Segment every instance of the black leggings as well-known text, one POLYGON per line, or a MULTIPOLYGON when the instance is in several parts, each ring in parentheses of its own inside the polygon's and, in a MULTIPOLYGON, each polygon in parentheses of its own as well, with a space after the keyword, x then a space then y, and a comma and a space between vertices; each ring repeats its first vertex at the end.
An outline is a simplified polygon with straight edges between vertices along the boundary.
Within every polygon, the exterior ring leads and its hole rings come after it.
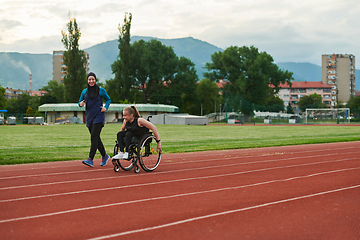
POLYGON ((120 152, 124 152, 124 136, 125 138, 125 148, 126 152, 129 152, 129 147, 132 142, 136 142, 140 140, 131 132, 129 131, 119 131, 117 135, 117 139, 120 150, 120 152))
POLYGON ((100 135, 103 125, 102 123, 95 123, 97 124, 93 124, 92 126, 88 128, 91 135, 91 145, 90 149, 89 158, 94 159, 97 149, 98 149, 102 156, 104 157, 106 154, 104 146, 101 140, 100 135))

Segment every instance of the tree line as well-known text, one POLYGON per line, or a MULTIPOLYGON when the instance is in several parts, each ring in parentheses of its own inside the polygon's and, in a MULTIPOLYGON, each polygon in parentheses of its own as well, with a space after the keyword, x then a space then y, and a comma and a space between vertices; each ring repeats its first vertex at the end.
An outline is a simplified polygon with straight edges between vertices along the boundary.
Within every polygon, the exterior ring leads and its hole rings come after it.
MULTIPOLYGON (((112 63, 111 67, 114 78, 98 84, 106 89, 113 103, 157 103, 175 105, 182 112, 198 115, 222 111, 230 111, 241 112, 250 117, 254 110, 277 112, 282 111, 293 113, 291 105, 285 106, 283 100, 276 96, 280 88, 280 84, 288 84, 291 88, 292 72, 281 70, 274 62, 272 56, 265 52, 260 52, 255 46, 232 46, 211 55, 211 62, 205 64, 206 72, 203 79, 199 80, 195 68, 195 64, 189 59, 182 56, 178 58, 172 47, 165 46, 161 42, 154 39, 147 41, 141 40, 130 44, 132 14, 125 14, 123 23, 118 26, 119 35, 118 42, 119 53, 117 59, 112 63), (216 84, 220 79, 226 83, 220 90, 216 84)), ((63 57, 65 68, 64 84, 59 84, 53 80, 41 89, 49 93, 37 100, 32 97, 22 95, 19 99, 1 100, 2 108, 7 108, 9 113, 23 113, 30 107, 35 110, 41 104, 48 103, 77 102, 81 92, 87 85, 86 73, 87 61, 84 51, 79 48, 80 29, 74 17, 67 25, 67 32, 62 32, 62 41, 65 49, 63 57)), ((300 109, 304 106, 323 107, 320 95, 303 96, 298 103, 300 109)), ((350 103, 359 101, 351 99, 350 103)))

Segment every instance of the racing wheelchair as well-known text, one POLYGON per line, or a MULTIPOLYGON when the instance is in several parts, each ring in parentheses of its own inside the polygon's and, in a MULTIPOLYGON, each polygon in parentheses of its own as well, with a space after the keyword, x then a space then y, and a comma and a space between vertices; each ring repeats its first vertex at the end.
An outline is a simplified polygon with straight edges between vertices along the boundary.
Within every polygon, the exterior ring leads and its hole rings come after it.
MULTIPOLYGON (((141 137, 139 141, 135 138, 132 139, 128 150, 129 154, 129 159, 113 159, 112 163, 114 167, 114 171, 117 172, 121 169, 120 168, 126 171, 129 171, 133 169, 135 173, 139 173, 141 167, 144 171, 149 172, 155 170, 160 163, 161 159, 161 153, 157 151, 157 146, 156 139, 152 132, 149 132, 141 137)), ((120 149, 119 147, 119 143, 116 141, 114 148, 114 157, 118 153, 120 149)), ((149 121, 150 116, 146 119, 149 121)))

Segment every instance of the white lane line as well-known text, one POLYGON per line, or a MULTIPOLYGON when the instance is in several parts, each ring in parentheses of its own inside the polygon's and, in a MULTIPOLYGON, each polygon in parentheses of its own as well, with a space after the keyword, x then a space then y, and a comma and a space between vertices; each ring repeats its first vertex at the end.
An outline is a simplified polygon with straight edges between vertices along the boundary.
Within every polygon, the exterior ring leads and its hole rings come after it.
MULTIPOLYGON (((51 169, 68 168, 72 168, 80 165, 79 164, 80 160, 75 160, 71 161, 59 161, 51 163, 53 164, 58 164, 61 166, 50 166, 42 167, 38 165, 45 164, 50 164, 48 163, 44 163, 32 164, 31 168, 20 168, 27 164, 22 165, 12 166, 7 165, 5 166, 0 166, 0 173, 3 172, 17 171, 15 172, 23 171, 36 170, 51 169), (2 169, 5 167, 13 167, 13 169, 2 169), (38 167, 32 167, 36 164, 38 167)), ((344 147, 340 148, 336 148, 318 149, 310 151, 287 152, 284 154, 293 154, 302 153, 300 154, 318 152, 324 151, 324 152, 340 150, 342 151, 346 149, 358 149, 358 147, 344 147)), ((213 150, 215 151, 219 151, 218 153, 214 153, 204 154, 202 151, 201 157, 203 158, 209 156, 221 156, 229 154, 237 154, 233 151, 239 150, 240 151, 247 149, 231 149, 227 150, 213 150)), ((257 155, 255 156, 253 155, 236 157, 238 158, 245 157, 245 158, 254 157, 265 156, 270 153, 265 153, 262 155, 257 155)), ((171 164, 182 164, 185 162, 181 161, 182 162, 165 162, 171 164)), ((276 148, 278 147, 268 147, 260 149, 265 149, 276 148)), ((194 153, 184 153, 181 155, 190 155, 194 153)), ((280 148, 293 147, 295 146, 283 146, 280 148)), ((296 145, 301 147, 309 146, 307 145, 296 145)), ((207 161, 213 161, 214 159, 210 159, 207 161)), ((227 160, 225 159, 215 159, 217 160, 227 160)), ((252 152, 249 154, 253 154, 256 152, 252 152)), ((191 162, 195 162, 192 159, 191 162)), ((101 160, 97 159, 95 160, 101 160)), ((254 149, 249 149, 252 150, 254 149)))
POLYGON ((310 174, 308 175, 300 176, 283 179, 272 180, 268 181, 251 184, 233 187, 219 188, 217 189, 201 191, 185 193, 158 197, 154 197, 129 201, 125 202, 120 202, 108 204, 94 206, 90 207, 80 208, 62 211, 44 214, 23 217, 8 219, 0 220, 0 224, 2 223, 13 222, 22 220, 26 220, 38 218, 54 216, 64 214, 97 209, 103 208, 123 205, 128 204, 139 203, 143 202, 161 200, 181 197, 190 196, 209 193, 213 193, 222 191, 235 190, 243 188, 259 186, 274 183, 290 181, 298 179, 307 178, 317 176, 317 174, 310 174))
MULTIPOLYGON (((55 182, 45 183, 26 185, 13 186, 0 188, 0 192, 2 190, 4 190, 23 188, 32 187, 43 186, 61 184, 72 183, 89 181, 100 180, 105 180, 117 178, 135 177, 138 175, 128 175, 124 176, 104 177, 85 179, 75 180, 65 181, 55 182)), ((220 166, 222 167, 226 167, 243 165, 254 164, 263 163, 276 162, 292 160, 304 158, 312 158, 323 157, 326 155, 317 155, 315 156, 309 156, 305 157, 299 156, 300 157, 287 158, 272 160, 268 160, 249 162, 243 162, 231 164, 223 165, 220 166)), ((150 174, 152 175, 141 175, 144 176, 149 176, 161 174, 165 174, 179 172, 191 171, 200 170, 210 169, 220 167, 217 165, 213 166, 195 168, 185 169, 174 170, 159 172, 154 172, 150 174)), ((360 160, 357 158, 350 158, 348 159, 342 159, 345 160, 360 160)), ((332 156, 332 154, 327 154, 327 155, 332 156)))
POLYGON ((127 231, 109 235, 102 236, 94 238, 88 240, 101 240, 111 238, 118 237, 126 235, 138 233, 174 226, 199 220, 201 220, 225 215, 235 213, 266 207, 279 204, 300 200, 313 197, 339 192, 354 189, 360 187, 360 185, 355 185, 349 187, 341 188, 328 191, 322 192, 291 198, 281 200, 257 205, 248 207, 242 208, 226 211, 201 216, 182 220, 156 226, 127 231))
MULTIPOLYGON (((216 161, 222 161, 231 159, 235 159, 240 158, 238 159, 244 160, 248 158, 253 158, 275 156, 283 156, 286 154, 282 154, 278 152, 274 152, 273 154, 271 153, 264 153, 260 155, 252 155, 244 156, 240 157, 236 156, 235 157, 231 155, 228 157, 224 157, 220 159, 219 158, 213 159, 197 160, 199 159, 193 160, 189 160, 178 162, 166 162, 167 165, 174 165, 179 164, 208 162, 209 161, 213 162, 216 161)), ((303 156, 303 154, 306 153, 310 152, 311 153, 318 152, 318 151, 322 152, 324 150, 305 151, 301 152, 287 153, 285 153, 289 155, 298 154, 302 154, 302 156, 298 157, 288 158, 289 160, 299 158, 315 157, 326 156, 334 156, 348 154, 360 154, 360 151, 352 152, 343 152, 334 154, 333 152, 332 153, 328 153, 329 151, 333 151, 335 150, 333 149, 329 149, 325 152, 327 152, 327 154, 322 155, 324 154, 313 156, 303 156)), ((275 161, 280 160, 278 159, 276 160, 267 160, 270 161, 275 161)), ((283 160, 283 159, 279 159, 281 160, 283 160)))
POLYGON ((39 174, 27 175, 23 175, 4 177, 0 178, 0 180, 12 179, 17 178, 38 177, 53 175, 58 175, 71 174, 82 173, 91 172, 100 171, 104 171, 113 170, 108 168, 98 169, 93 169, 87 166, 88 170, 75 171, 67 172, 63 172, 45 173, 39 174))
MULTIPOLYGON (((85 193, 116 190, 120 189, 137 187, 154 185, 171 183, 198 180, 215 178, 232 176, 244 174, 257 172, 274 170, 287 168, 298 167, 320 164, 324 163, 328 163, 328 161, 323 162, 312 163, 306 164, 292 165, 281 167, 277 167, 260 169, 240 172, 224 174, 205 176, 171 180, 145 183, 113 187, 104 188, 87 190, 59 193, 53 194, 41 195, 28 197, 24 197, 11 199, 0 200, 0 203, 7 202, 12 202, 26 200, 36 199, 49 197, 53 197, 71 195, 85 193)), ((360 169, 360 167, 356 167, 354 168, 350 168, 334 170, 312 174, 312 176, 329 174, 360 169)), ((338 162, 343 161, 347 161, 345 160, 337 160, 338 162)))
MULTIPOLYGON (((24 175, 11 176, 7 177, 0 177, 0 180, 12 179, 16 178, 37 177, 53 175, 75 174, 80 173, 84 173, 92 171, 96 171, 113 170, 109 168, 104 168, 102 169, 93 169, 77 171, 65 172, 46 173, 42 174, 24 175)), ((272 162, 287 160, 297 159, 301 158, 316 157, 335 156, 334 155, 333 153, 329 153, 327 154, 316 155, 310 156, 302 156, 290 158, 277 159, 273 160, 266 160, 266 162, 269 162, 274 161, 272 162)), ((182 163, 197 162, 204 162, 211 161, 211 162, 215 161, 224 160, 235 159, 240 158, 236 156, 236 157, 218 158, 202 160, 190 161, 184 162, 182 163)), ((268 154, 261 154, 263 155, 258 155, 248 156, 245 158, 260 157, 267 157, 270 155, 268 154)), ((345 153, 340 153, 341 155, 348 154, 360 153, 360 152, 349 152, 345 153)), ((262 161, 258 161, 256 162, 260 162, 262 161)))

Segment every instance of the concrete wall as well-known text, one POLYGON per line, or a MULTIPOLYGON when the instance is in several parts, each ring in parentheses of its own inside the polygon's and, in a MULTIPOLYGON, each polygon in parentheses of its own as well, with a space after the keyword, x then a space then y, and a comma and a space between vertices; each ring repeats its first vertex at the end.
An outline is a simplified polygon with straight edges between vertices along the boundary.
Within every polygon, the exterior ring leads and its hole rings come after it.
POLYGON ((205 125, 209 124, 209 119, 206 117, 200 116, 196 116, 185 114, 162 114, 158 115, 154 115, 150 120, 151 123, 156 124, 165 124, 184 125, 205 125))

